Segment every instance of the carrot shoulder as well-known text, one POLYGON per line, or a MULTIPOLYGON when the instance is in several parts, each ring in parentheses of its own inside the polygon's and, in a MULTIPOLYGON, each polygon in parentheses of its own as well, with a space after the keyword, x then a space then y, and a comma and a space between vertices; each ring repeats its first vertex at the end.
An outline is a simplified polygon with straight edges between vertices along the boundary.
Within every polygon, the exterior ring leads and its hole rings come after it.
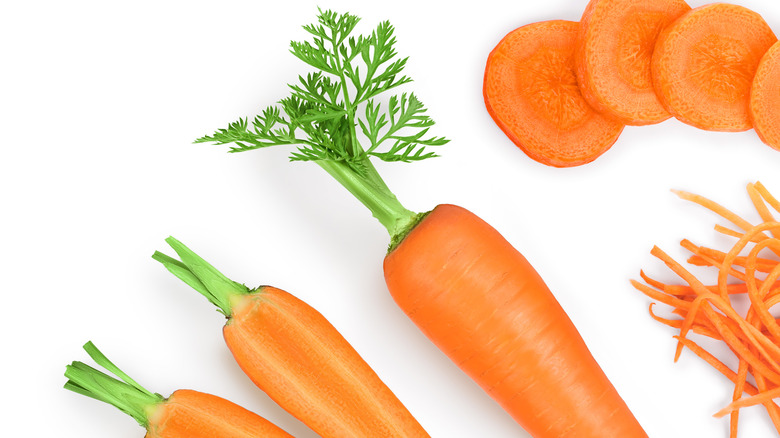
POLYGON ((566 167, 581 165, 596 159, 612 146, 622 132, 624 125, 609 119, 593 110, 583 97, 578 87, 574 69, 574 49, 579 27, 579 23, 563 20, 553 20, 526 25, 511 32, 502 39, 489 55, 484 76, 483 93, 487 109, 496 123, 511 140, 532 159, 551 166, 566 167))
POLYGON ((755 130, 764 143, 780 151, 780 114, 778 110, 780 106, 780 94, 778 90, 780 86, 780 42, 773 45, 762 58, 758 66, 752 85, 750 99, 750 113, 755 130))
POLYGON ((386 282, 392 295, 401 308, 430 339, 489 394, 535 438, 626 438, 647 436, 591 354, 572 322, 530 263, 494 229, 469 211, 453 205, 439 205, 385 258, 384 267, 386 282))
POLYGON ((681 16, 660 33, 651 62, 652 77, 657 95, 667 110, 680 121, 702 129, 716 131, 743 131, 752 128, 749 112, 750 89, 760 59, 777 39, 774 33, 759 14, 741 6, 722 3, 715 3, 693 9, 681 16))
POLYGON ((223 329, 224 339, 239 366, 256 385, 278 404, 324 438, 357 437, 388 438, 427 438, 428 434, 395 395, 349 343, 323 315, 301 300, 278 288, 267 286, 251 289, 228 279, 208 263, 175 239, 169 237, 168 242, 180 257, 181 262, 157 252, 154 257, 174 274, 212 301, 229 318, 223 329))
POLYGON ((115 378, 84 363, 76 361, 66 367, 65 375, 68 379, 65 388, 86 396, 111 404, 132 417, 143 427, 147 429, 146 438, 291 438, 293 437, 267 420, 252 412, 218 396, 191 390, 177 390, 167 398, 147 390, 134 381, 106 358, 90 341, 84 347, 90 356, 101 366, 120 378, 115 378))
POLYGON ((657 98, 652 83, 650 63, 657 36, 670 22, 691 9, 684 0, 591 0, 585 10, 580 23, 575 62, 578 83, 583 96, 590 105, 600 112, 628 125, 644 125, 658 123, 669 118, 670 114, 657 98))

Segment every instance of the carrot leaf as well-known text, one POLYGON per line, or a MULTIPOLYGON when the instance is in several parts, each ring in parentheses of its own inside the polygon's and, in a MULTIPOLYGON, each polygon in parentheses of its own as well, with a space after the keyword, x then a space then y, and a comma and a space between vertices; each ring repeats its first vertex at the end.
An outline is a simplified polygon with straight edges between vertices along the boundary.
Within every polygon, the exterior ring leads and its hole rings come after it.
POLYGON ((194 142, 230 145, 229 152, 240 152, 275 146, 297 146, 290 156, 290 161, 311 161, 317 163, 365 205, 394 238, 407 231, 410 224, 415 222, 417 214, 403 207, 388 188, 371 163, 372 158, 390 162, 413 162, 439 156, 428 148, 445 145, 449 139, 429 135, 428 131, 434 124, 422 102, 413 94, 404 93, 388 97, 386 106, 378 102, 379 95, 412 81, 402 73, 408 59, 397 57, 395 28, 387 21, 382 22, 368 35, 352 35, 360 19, 353 15, 319 10, 316 23, 302 27, 313 37, 310 41, 290 42, 290 53, 317 71, 298 76, 298 82, 289 85, 290 94, 251 119, 243 118, 194 142))

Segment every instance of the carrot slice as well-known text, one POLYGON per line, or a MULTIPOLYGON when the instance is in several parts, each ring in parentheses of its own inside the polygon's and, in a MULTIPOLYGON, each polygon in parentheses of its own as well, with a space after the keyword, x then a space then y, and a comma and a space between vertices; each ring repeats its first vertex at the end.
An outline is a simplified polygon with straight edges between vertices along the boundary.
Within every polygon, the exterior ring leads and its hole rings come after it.
POLYGON ((750 96, 750 114, 756 132, 763 142, 775 149, 780 150, 780 117, 777 113, 777 109, 780 104, 780 95, 776 92, 780 85, 780 43, 775 43, 760 60, 752 85, 750 96))
POLYGON ((656 93, 667 110, 682 122, 702 129, 716 131, 743 131, 752 128, 749 111, 750 89, 760 59, 777 40, 775 34, 759 14, 741 6, 722 3, 715 3, 696 8, 684 14, 659 34, 651 64, 652 74, 656 93))
POLYGON ((653 51, 658 34, 672 21, 691 9, 684 0, 591 0, 582 16, 575 61, 578 82, 584 98, 598 111, 626 125, 645 125, 658 123, 672 117, 658 99, 653 88, 650 65, 653 51))
POLYGON ((575 21, 553 20, 530 24, 512 31, 502 39, 489 55, 484 76, 483 93, 488 112, 503 132, 522 150, 531 158, 544 164, 557 167, 570 167, 588 163, 604 153, 612 146, 622 132, 624 125, 597 113, 584 99, 577 84, 574 68, 574 52, 579 26, 575 21))

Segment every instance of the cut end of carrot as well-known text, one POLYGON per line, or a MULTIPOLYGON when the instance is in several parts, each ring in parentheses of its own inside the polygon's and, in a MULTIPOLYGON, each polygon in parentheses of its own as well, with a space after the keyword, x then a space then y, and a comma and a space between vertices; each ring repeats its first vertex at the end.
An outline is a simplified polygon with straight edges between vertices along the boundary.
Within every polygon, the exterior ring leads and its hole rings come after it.
POLYGON ((544 164, 557 167, 568 167, 581 165, 592 161, 608 150, 618 138, 623 129, 624 125, 599 114, 585 101, 578 86, 574 69, 574 51, 580 23, 562 20, 553 20, 535 23, 518 28, 504 37, 489 55, 484 77, 483 92, 487 110, 496 123, 513 142, 531 158, 544 164))
POLYGON ((651 68, 655 91, 666 109, 680 121, 704 130, 719 131, 743 131, 753 127, 749 112, 750 90, 760 59, 777 39, 772 30, 759 14, 741 6, 723 3, 714 3, 693 9, 681 16, 660 33, 652 57, 651 68))

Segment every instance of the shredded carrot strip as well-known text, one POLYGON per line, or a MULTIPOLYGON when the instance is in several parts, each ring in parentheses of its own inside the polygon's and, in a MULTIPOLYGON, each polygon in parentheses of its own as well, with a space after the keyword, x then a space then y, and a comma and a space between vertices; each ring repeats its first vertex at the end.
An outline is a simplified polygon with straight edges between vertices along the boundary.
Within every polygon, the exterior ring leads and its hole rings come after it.
MULTIPOLYGON (((747 362, 743 360, 740 360, 737 373, 737 379, 732 398, 732 402, 740 399, 743 393, 746 382, 749 366, 747 362)), ((730 438, 736 438, 738 432, 739 410, 735 410, 730 413, 730 438)))
POLYGON ((685 301, 678 298, 672 297, 667 295, 662 292, 656 290, 634 280, 631 280, 632 285, 641 292, 651 298, 655 299, 661 303, 669 305, 673 307, 685 308, 686 309, 690 307, 690 302, 685 301))
MULTIPOLYGON (((752 182, 747 185, 747 192, 757 211, 765 223, 766 222, 773 222, 775 221, 774 217, 771 212, 767 207, 761 195, 758 190, 752 182)), ((777 236, 776 229, 771 231, 773 236, 777 236)))
MULTIPOLYGON (((727 300, 708 291, 700 281, 688 271, 659 248, 654 247, 651 253, 660 259, 674 272, 686 281, 702 299, 706 298, 708 302, 713 304, 721 311, 740 325, 751 344, 763 354, 767 354, 764 348, 755 337, 755 332, 750 330, 749 325, 740 317, 727 300)), ((755 356, 725 327, 714 321, 716 327, 730 347, 741 354, 755 367, 763 372, 771 381, 780 383, 780 374, 771 371, 756 360, 755 356)), ((712 319, 711 313, 715 311, 709 306, 703 306, 706 315, 712 319)), ((689 314, 692 318, 699 306, 695 304, 691 307, 692 311, 689 314)), ((770 366, 780 372, 780 364, 770 362, 770 366)), ((675 362, 678 357, 682 346, 678 344, 678 349, 675 355, 675 362)), ((770 345, 777 347, 769 341, 770 345)), ((681 336, 685 336, 684 331, 681 336)), ((760 336, 764 337, 759 331, 760 336)))
MULTIPOLYGON (((751 302, 751 310, 755 311, 761 322, 769 331, 774 336, 776 341, 780 339, 780 327, 774 317, 770 314, 769 309, 763 300, 764 296, 759 290, 758 281, 755 277, 755 261, 760 251, 773 245, 777 239, 767 239, 757 244, 751 249, 750 254, 747 259, 746 270, 745 272, 747 280, 746 282, 748 291, 748 295, 751 302)), ((761 290, 765 289, 762 283, 761 290)), ((765 281, 763 283, 769 283, 765 281)))
POLYGON ((693 202, 702 206, 723 217, 744 230, 751 228, 751 224, 726 208, 702 196, 683 191, 675 190, 671 190, 681 198, 693 202))
POLYGON ((753 185, 756 189, 762 196, 767 203, 771 206, 780 214, 780 202, 764 187, 762 183, 757 182, 753 185))
MULTIPOLYGON (((651 303, 649 307, 649 312, 652 318, 661 323, 670 327, 675 328, 681 328, 683 320, 677 319, 670 319, 664 318, 658 315, 653 312, 653 308, 655 303, 651 303)), ((720 339, 719 335, 715 331, 708 327, 704 325, 700 324, 694 324, 691 330, 695 333, 699 334, 715 339, 720 339)))
MULTIPOLYGON (((669 294, 679 296, 686 296, 695 295, 695 293, 690 286, 682 285, 666 285, 663 291, 669 294)), ((727 288, 729 295, 743 294, 747 294, 747 286, 744 284, 729 284, 727 288)), ((707 290, 713 293, 717 293, 719 289, 717 286, 706 286, 707 290)))
MULTIPOLYGON (((687 348, 693 352, 699 357, 704 360, 730 380, 735 383, 737 382, 737 374, 726 366, 723 362, 719 360, 713 355, 693 341, 691 339, 677 339, 684 343, 687 348)), ((754 386, 747 382, 744 387, 744 391, 751 395, 755 395, 759 393, 759 390, 754 386)))
MULTIPOLYGON (((727 254, 723 262, 722 266, 730 266, 733 262, 733 261, 746 246, 751 241, 751 237, 756 236, 765 236, 763 232, 777 226, 780 226, 780 223, 774 222, 765 222, 763 223, 752 227, 746 230, 746 232, 732 248, 727 254)), ((721 269, 718 278, 718 284, 720 288, 724 288, 727 276, 730 274, 731 270, 721 269)), ((765 238, 757 244, 763 244, 763 240, 769 239, 771 243, 774 239, 765 238)), ((772 248, 772 245, 767 245, 768 248, 772 248)))
MULTIPOLYGON (((723 267, 728 266, 728 273, 738 279, 743 281, 745 280, 744 273, 730 267, 731 264, 726 264, 725 260, 728 255, 724 255, 723 260, 717 260, 708 256, 701 252, 701 248, 695 245, 687 239, 683 239, 680 243, 684 248, 701 257, 711 266, 716 267, 723 267)), ((718 286, 717 292, 720 292, 720 286, 718 286)))
POLYGON ((687 260, 691 265, 717 268, 717 284, 704 285, 698 278, 658 247, 653 247, 651 253, 682 279, 684 284, 668 285, 639 272, 646 285, 632 280, 634 287, 655 301, 670 306, 673 314, 683 319, 664 318, 655 313, 653 302, 649 307, 650 316, 661 324, 679 330, 674 360, 678 360, 683 348, 687 348, 734 383, 731 404, 717 413, 717 417, 730 416, 729 437, 737 438, 740 408, 763 404, 776 429, 780 434, 780 407, 772 400, 780 397, 780 319, 771 314, 770 309, 780 303, 780 261, 773 256, 780 256, 780 221, 774 217, 780 212, 780 202, 759 182, 746 185, 748 195, 762 222, 754 225, 721 205, 701 196, 682 191, 674 191, 680 198, 699 204, 735 225, 741 232, 721 225, 714 226, 718 232, 738 239, 726 252, 696 245, 687 240, 681 241, 681 245, 693 254, 687 260), (738 369, 734 372, 720 360, 689 338, 688 334, 705 336, 723 342, 738 359, 738 369), (735 309, 731 300, 735 294, 746 294, 749 306, 744 317, 735 309), (763 251, 771 251, 774 255, 761 257, 763 251), (755 386, 747 381, 750 376, 755 380, 755 386))
MULTIPOLYGON (((726 254, 709 248, 699 247, 699 250, 702 255, 695 254, 689 257, 687 261, 690 264, 696 266, 719 266, 723 261, 726 254), (717 263, 713 263, 712 261, 717 261, 717 263)), ((778 261, 764 258, 757 258, 755 267, 758 272, 768 272, 774 268, 778 263, 778 261)), ((746 257, 741 257, 741 256, 734 259, 733 264, 744 268, 746 261, 746 257)))
MULTIPOLYGON (((775 402, 771 401, 767 401, 764 405, 766 408, 770 417, 779 435, 780 433, 780 408, 775 402)), ((760 375, 755 375, 756 384, 758 387, 759 391, 764 392, 768 390, 768 388, 764 378, 760 375)))
MULTIPOLYGON (((764 405, 769 415, 772 422, 779 434, 780 434, 780 409, 775 402, 767 401, 764 405)), ((755 373, 754 376, 759 392, 763 392, 769 390, 765 379, 762 375, 755 373)), ((752 309, 748 309, 748 321, 752 323, 757 323, 756 315, 750 315, 752 309)))
MULTIPOLYGON (((722 226, 718 224, 714 226, 715 231, 725 235, 739 238, 743 236, 744 233, 739 232, 726 227, 722 226)), ((756 243, 762 239, 755 237, 751 241, 756 243)))
POLYGON ((780 387, 778 387, 747 398, 742 398, 733 402, 714 415, 717 419, 735 410, 760 404, 770 401, 776 398, 780 397, 780 387))

